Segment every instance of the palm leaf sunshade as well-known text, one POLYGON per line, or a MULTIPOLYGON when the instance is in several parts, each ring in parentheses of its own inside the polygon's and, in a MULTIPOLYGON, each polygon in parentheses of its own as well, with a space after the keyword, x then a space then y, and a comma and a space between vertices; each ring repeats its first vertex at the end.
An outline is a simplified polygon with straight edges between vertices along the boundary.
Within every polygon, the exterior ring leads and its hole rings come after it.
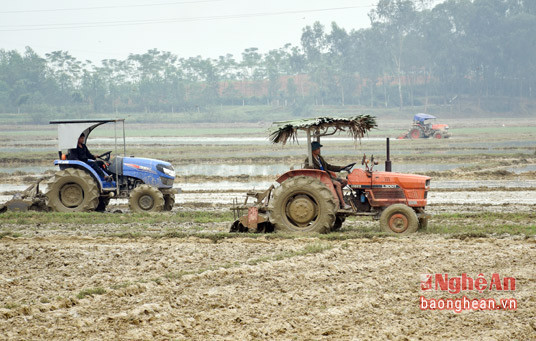
POLYGON ((368 115, 358 115, 358 116, 347 118, 323 117, 291 121, 277 122, 274 123, 275 126, 270 134, 270 142, 285 144, 289 141, 297 142, 297 134, 299 130, 309 131, 312 137, 326 136, 335 134, 338 132, 346 132, 355 139, 360 139, 369 131, 377 126, 375 117, 368 115))

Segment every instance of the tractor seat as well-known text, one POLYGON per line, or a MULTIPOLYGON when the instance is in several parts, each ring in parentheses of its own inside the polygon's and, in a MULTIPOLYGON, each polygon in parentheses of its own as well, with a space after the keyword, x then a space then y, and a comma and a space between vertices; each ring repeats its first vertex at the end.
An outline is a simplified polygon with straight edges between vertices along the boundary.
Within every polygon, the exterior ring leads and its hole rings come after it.
POLYGON ((67 155, 67 160, 76 160, 75 151, 75 149, 69 149, 67 155))

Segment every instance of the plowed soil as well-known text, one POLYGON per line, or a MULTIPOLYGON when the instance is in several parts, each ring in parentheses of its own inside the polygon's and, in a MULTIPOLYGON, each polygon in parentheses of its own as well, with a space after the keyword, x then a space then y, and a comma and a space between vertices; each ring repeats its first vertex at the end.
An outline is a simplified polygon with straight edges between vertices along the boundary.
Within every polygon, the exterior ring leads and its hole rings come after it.
POLYGON ((459 240, 427 235, 398 238, 390 237, 329 242, 311 238, 286 239, 242 238, 222 240, 217 242, 197 238, 181 239, 124 239, 108 237, 96 238, 52 235, 40 238, 1 238, 0 243, 0 331, 3 339, 19 340, 38 339, 112 339, 116 340, 153 339, 237 340, 246 339, 467 339, 512 339, 527 340, 535 338, 536 284, 536 239, 519 237, 502 239, 483 238, 459 240), (423 292, 420 288, 421 273, 448 273, 452 276, 466 273, 474 278, 482 272, 489 280, 492 273, 516 278, 516 291, 469 291, 454 295, 444 292, 423 292), (450 311, 420 311, 419 297, 451 298, 463 295, 469 298, 515 298, 519 304, 516 311, 472 311, 457 313, 450 311))

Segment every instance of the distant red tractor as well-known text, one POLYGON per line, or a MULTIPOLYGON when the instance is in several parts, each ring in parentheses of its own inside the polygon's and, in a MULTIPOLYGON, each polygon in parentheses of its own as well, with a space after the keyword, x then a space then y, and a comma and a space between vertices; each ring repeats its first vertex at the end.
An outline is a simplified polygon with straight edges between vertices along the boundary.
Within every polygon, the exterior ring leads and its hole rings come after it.
MULTIPOLYGON (((313 169, 297 169, 286 172, 276 180, 279 185, 273 185, 265 192, 249 192, 243 204, 234 203, 235 221, 231 228, 231 232, 266 232, 275 231, 309 233, 326 233, 339 229, 347 216, 369 216, 380 220, 380 225, 383 231, 398 234, 407 234, 427 226, 428 216, 425 212, 427 201, 427 194, 430 188, 430 177, 386 171, 374 171, 373 167, 377 164, 372 156, 369 161, 364 155, 361 162, 365 169, 352 169, 355 163, 349 165, 344 169, 347 173, 348 188, 344 192, 344 200, 350 204, 351 209, 339 209, 340 203, 328 171, 313 169), (248 205, 248 196, 257 199, 254 203, 248 205), (240 216, 245 209, 248 214, 240 216)), ((363 115, 348 119, 342 119, 327 117, 289 122, 277 122, 278 127, 272 134, 272 143, 283 143, 297 139, 297 130, 304 130, 307 134, 309 164, 312 164, 312 151, 311 144, 312 138, 319 142, 321 136, 328 136, 344 130, 355 138, 361 138, 367 131, 376 126, 374 117, 363 115)), ((390 161, 386 161, 386 168, 390 168, 390 161)))
POLYGON ((446 124, 441 124, 431 123, 427 121, 435 119, 437 118, 432 115, 420 113, 415 115, 414 114, 413 123, 411 129, 407 132, 398 137, 398 139, 407 139, 430 138, 441 139, 448 138, 452 135, 448 132, 449 126, 446 124))

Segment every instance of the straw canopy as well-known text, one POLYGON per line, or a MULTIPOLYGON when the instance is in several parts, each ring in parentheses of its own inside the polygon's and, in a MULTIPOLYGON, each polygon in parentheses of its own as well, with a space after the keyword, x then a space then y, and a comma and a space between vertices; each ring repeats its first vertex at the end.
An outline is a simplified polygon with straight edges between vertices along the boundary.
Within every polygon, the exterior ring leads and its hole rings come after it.
POLYGON ((292 121, 274 122, 274 129, 270 134, 270 141, 273 143, 279 143, 286 144, 289 140, 297 142, 297 134, 298 130, 308 131, 309 130, 314 137, 319 136, 327 136, 335 134, 339 132, 346 132, 356 140, 361 138, 369 131, 377 126, 375 117, 368 115, 359 115, 357 116, 348 118, 322 117, 292 121))

